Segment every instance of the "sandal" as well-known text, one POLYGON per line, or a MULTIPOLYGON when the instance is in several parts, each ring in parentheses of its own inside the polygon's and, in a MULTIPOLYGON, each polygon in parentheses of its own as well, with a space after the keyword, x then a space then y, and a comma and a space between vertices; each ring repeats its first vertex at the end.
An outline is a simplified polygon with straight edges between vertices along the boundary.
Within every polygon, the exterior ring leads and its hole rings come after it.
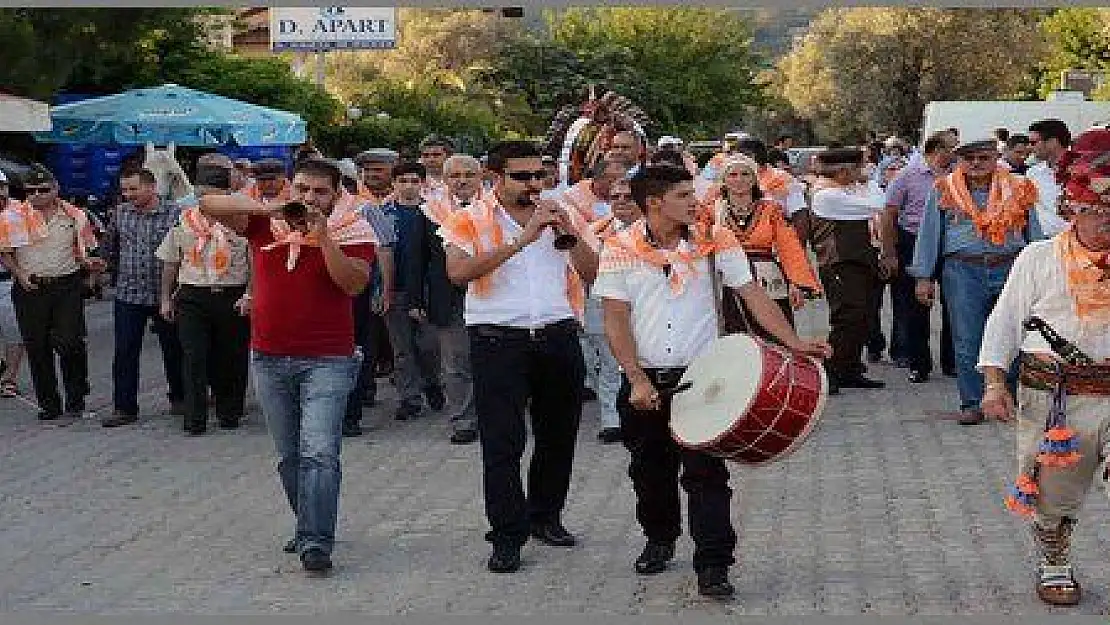
POLYGON ((13 381, 9 380, 0 381, 0 398, 13 398, 18 397, 19 393, 18 385, 13 381))
POLYGON ((1074 605, 1080 602, 1081 595, 1081 589, 1079 584, 1075 579, 1072 567, 1068 565, 1059 566, 1041 565, 1038 569, 1037 595, 1044 602, 1055 605, 1074 605))

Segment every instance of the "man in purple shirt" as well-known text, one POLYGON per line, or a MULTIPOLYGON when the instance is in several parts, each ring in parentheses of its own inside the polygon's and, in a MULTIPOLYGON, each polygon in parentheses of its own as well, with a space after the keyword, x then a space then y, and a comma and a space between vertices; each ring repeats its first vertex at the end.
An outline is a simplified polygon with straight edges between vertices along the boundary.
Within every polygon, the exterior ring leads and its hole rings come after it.
MULTIPOLYGON (((923 154, 913 158, 888 187, 882 225, 882 245, 881 266, 891 275, 896 275, 891 289, 893 320, 891 358, 901 366, 909 366, 909 381, 919 384, 928 380, 933 365, 929 343, 929 309, 916 300, 915 293, 915 280, 906 274, 906 267, 912 265, 917 234, 928 199, 938 176, 947 172, 954 159, 955 141, 950 133, 940 132, 929 136, 923 147, 923 154)), ((942 353, 951 349, 942 333, 942 353)), ((942 365, 948 364, 942 355, 942 365)))

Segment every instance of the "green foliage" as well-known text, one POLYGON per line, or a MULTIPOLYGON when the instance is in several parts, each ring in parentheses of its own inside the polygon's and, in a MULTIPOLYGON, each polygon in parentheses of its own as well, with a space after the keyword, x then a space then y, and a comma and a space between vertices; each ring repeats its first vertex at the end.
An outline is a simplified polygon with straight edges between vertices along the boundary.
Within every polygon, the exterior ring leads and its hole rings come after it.
POLYGON ((330 125, 342 116, 340 102, 313 83, 296 77, 291 73, 288 62, 279 57, 255 58, 244 58, 214 53, 204 53, 195 57, 174 72, 165 74, 168 82, 260 105, 301 114, 308 124, 310 135, 330 125))
POLYGON ((1070 8, 1056 11, 1042 22, 1041 27, 1047 37, 1051 52, 1035 70, 1038 81, 1037 95, 1043 98, 1059 86, 1062 71, 1069 69, 1104 70, 1110 69, 1110 10, 1099 8, 1070 8))
POLYGON ((3 61, 0 65, 0 85, 22 95, 45 100, 62 90, 95 93, 114 93, 137 85, 157 83, 164 72, 174 71, 202 52, 202 30, 197 18, 214 10, 174 8, 141 9, 137 8, 58 9, 0 8, 0 31, 5 33, 3 61))
POLYGON ((524 121, 524 131, 540 135, 560 106, 582 102, 590 85, 614 90, 642 107, 652 119, 651 132, 679 134, 692 138, 716 134, 742 117, 744 108, 761 102, 761 92, 754 79, 756 60, 751 53, 747 24, 735 13, 727 10, 676 8, 598 8, 548 12, 549 36, 524 32, 504 40, 490 70, 482 77, 488 86, 516 96, 529 106, 533 114, 524 121))
POLYGON ((409 119, 381 118, 375 116, 347 125, 334 125, 318 128, 313 134, 313 144, 329 155, 337 158, 352 157, 360 152, 373 147, 387 147, 399 150, 416 145, 427 133, 427 128, 417 120, 409 119))

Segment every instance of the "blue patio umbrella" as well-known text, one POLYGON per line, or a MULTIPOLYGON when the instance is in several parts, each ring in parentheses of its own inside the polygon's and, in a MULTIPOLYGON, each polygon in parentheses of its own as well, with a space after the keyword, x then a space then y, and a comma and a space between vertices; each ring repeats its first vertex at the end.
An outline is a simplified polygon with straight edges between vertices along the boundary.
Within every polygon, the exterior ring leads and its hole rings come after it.
POLYGON ((80 101, 51 108, 52 131, 35 133, 36 140, 50 143, 142 145, 148 143, 191 147, 293 145, 304 143, 307 137, 305 121, 298 115, 195 90, 173 84, 131 90, 118 94, 80 101))

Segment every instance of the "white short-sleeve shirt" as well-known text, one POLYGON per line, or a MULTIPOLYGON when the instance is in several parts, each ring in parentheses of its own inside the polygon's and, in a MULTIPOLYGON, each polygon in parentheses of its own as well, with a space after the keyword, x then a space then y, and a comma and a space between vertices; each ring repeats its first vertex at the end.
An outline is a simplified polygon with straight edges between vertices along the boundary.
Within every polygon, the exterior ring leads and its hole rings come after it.
MULTIPOLYGON (((464 304, 464 319, 467 326, 487 324, 521 328, 536 328, 576 317, 567 293, 568 252, 554 249, 554 235, 550 228, 545 228, 539 238, 508 259, 492 273, 490 294, 478 296, 468 289, 464 304)), ((514 240, 523 233, 523 228, 498 205, 496 215, 507 242, 514 240)), ((472 244, 460 247, 468 254, 473 256, 476 251, 472 244)))
MULTIPOLYGON (((600 273, 592 287, 594 297, 630 302, 631 307, 631 323, 639 364, 645 368, 667 368, 688 366, 718 336, 716 314, 707 259, 703 258, 695 262, 696 271, 688 278, 681 294, 674 294, 668 278, 661 269, 644 263, 630 269, 600 273)), ((718 253, 716 263, 724 285, 738 289, 752 280, 750 264, 741 247, 718 253)), ((686 240, 679 244, 689 250, 690 245, 686 240)))

